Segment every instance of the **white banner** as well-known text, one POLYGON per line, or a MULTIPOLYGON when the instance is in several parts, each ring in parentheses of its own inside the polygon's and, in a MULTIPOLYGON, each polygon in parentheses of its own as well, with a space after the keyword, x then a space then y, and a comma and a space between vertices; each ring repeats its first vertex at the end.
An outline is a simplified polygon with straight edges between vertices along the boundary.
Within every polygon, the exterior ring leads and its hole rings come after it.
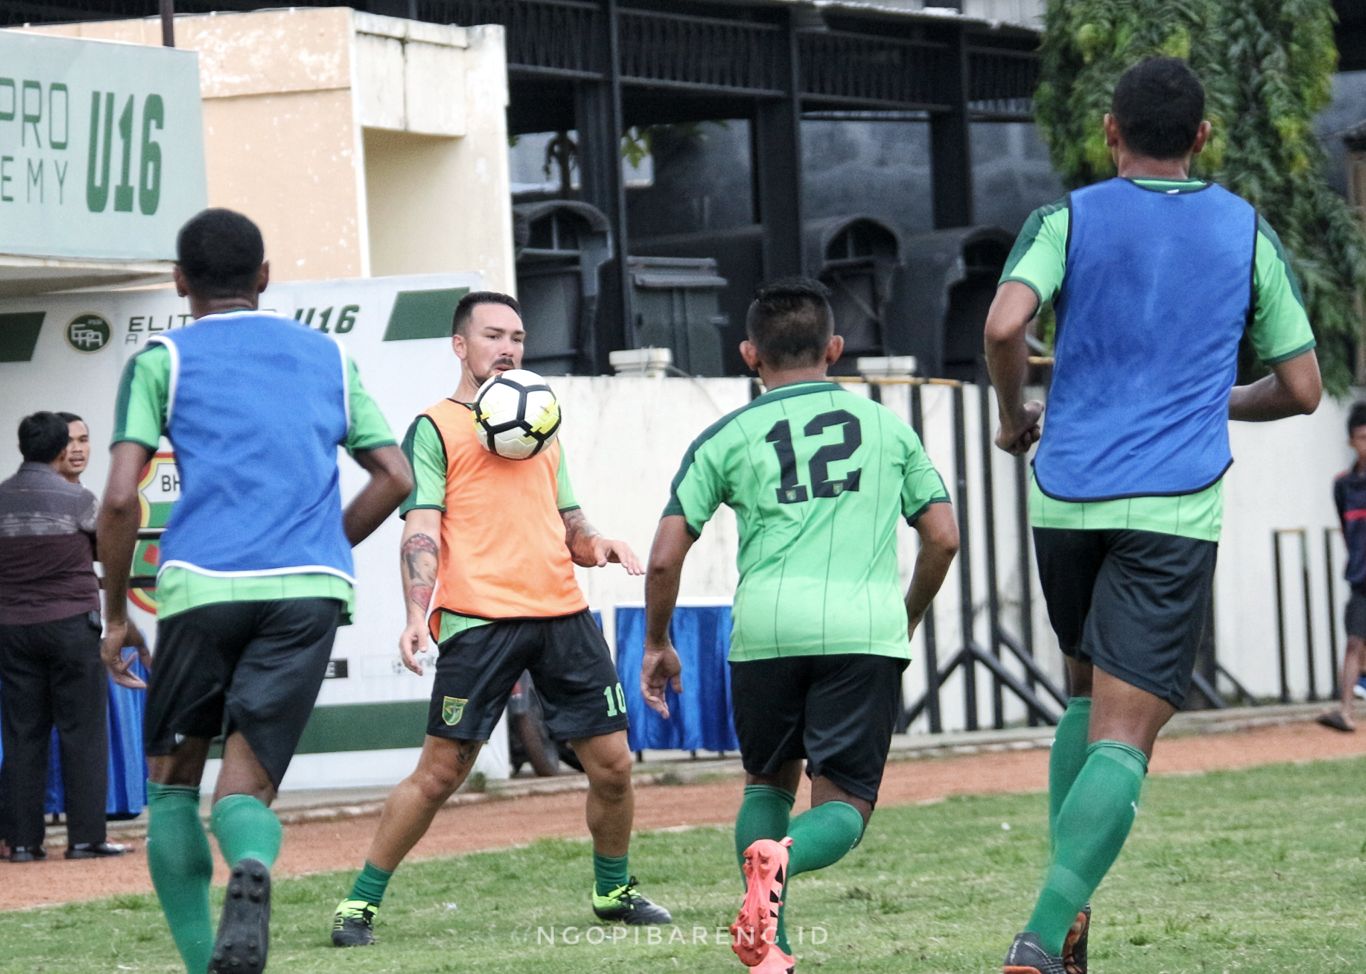
MULTIPOLYGON (((116 394, 124 365, 154 335, 190 324, 187 302, 168 288, 155 289, 61 294, 0 300, 0 331, 10 322, 34 324, 30 351, 21 361, 0 361, 0 477, 7 477, 20 462, 14 430, 23 416, 42 409, 80 414, 90 426, 93 448, 84 484, 98 494, 104 489, 116 394)), ((478 274, 453 274, 274 284, 262 295, 261 306, 337 336, 359 367, 363 383, 384 412, 398 442, 415 414, 456 389, 460 367, 450 347, 451 314, 461 294, 481 286, 478 274)), ((419 679, 398 665, 397 638, 405 619, 396 567, 402 521, 394 516, 356 550, 357 612, 354 624, 338 632, 332 678, 325 680, 320 705, 425 700, 430 693, 431 675, 419 679)), ((164 441, 141 481, 144 523, 162 526, 180 487, 169 442, 164 441)), ((293 788, 342 783, 309 773, 324 756, 301 755, 289 772, 293 788)), ((365 483, 365 473, 343 453, 340 460, 343 499, 353 497, 365 483)), ((367 772, 364 760, 351 768, 350 782, 396 780, 392 757, 387 766, 367 772)), ((156 544, 140 544, 134 571, 154 572, 156 544)), ((485 773, 507 774, 501 745, 491 749, 485 773)), ((150 630, 155 620, 144 611, 137 620, 150 630)), ((152 608, 145 595, 134 598, 144 609, 152 608)))
POLYGON ((205 205, 206 194, 198 55, 189 51, 0 31, 0 253, 30 256, 130 260, 173 260, 175 235, 182 223, 205 205))

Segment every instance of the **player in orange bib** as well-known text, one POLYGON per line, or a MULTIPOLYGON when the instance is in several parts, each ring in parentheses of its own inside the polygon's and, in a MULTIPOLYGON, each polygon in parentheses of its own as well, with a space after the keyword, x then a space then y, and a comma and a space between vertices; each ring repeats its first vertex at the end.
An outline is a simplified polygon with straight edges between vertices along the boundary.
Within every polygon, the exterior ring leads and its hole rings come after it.
POLYGON ((644 573, 639 559, 625 542, 605 538, 590 525, 574 498, 558 440, 529 460, 511 461, 487 452, 476 438, 471 402, 488 376, 520 367, 525 332, 516 300, 494 292, 471 292, 455 308, 452 344, 463 370, 456 392, 418 415, 405 436, 404 451, 415 467, 415 488, 400 509, 405 520, 400 567, 408 617, 399 645, 405 667, 420 675, 424 670, 417 656, 433 638, 439 650, 426 736, 417 769, 389 795, 360 876, 333 916, 332 939, 336 947, 373 944, 374 919, 393 871, 426 831, 438 809, 469 775, 483 742, 488 740, 521 673, 529 670, 543 700, 546 721, 554 738, 571 742, 588 778, 587 823, 593 839, 593 911, 599 919, 646 925, 672 922, 669 913, 640 894, 627 866, 634 804, 624 699, 610 653, 575 578, 573 568, 619 563, 633 576, 644 573))

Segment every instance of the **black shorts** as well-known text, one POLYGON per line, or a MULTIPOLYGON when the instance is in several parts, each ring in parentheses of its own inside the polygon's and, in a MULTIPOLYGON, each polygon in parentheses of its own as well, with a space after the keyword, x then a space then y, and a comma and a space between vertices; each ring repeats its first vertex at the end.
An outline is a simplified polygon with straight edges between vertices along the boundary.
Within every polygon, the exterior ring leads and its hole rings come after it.
POLYGON ((569 741, 623 731, 627 726, 624 696, 604 636, 588 609, 571 616, 540 619, 499 620, 461 632, 440 644, 427 728, 429 735, 460 740, 487 741, 503 712, 513 688, 524 670, 531 673, 551 737, 569 741))
POLYGON ((1366 640, 1366 595, 1353 590, 1346 605, 1345 614, 1345 628, 1348 636, 1366 640))
POLYGON ((1180 707, 1188 691, 1196 657, 1209 618, 1217 543, 1148 531, 1035 528, 1033 532, 1041 583, 1051 623, 1065 655, 1095 665, 1108 674, 1180 707))
POLYGON ((145 751, 150 756, 169 755, 183 737, 209 738, 240 731, 277 789, 293 756, 320 689, 344 606, 338 599, 302 598, 273 601, 222 602, 187 610, 159 622, 144 717, 145 751))
POLYGON ((744 768, 750 774, 775 775, 785 762, 806 758, 809 777, 825 776, 851 795, 875 804, 899 710, 900 677, 908 661, 869 654, 837 654, 825 656, 799 656, 730 663, 733 715, 744 768))

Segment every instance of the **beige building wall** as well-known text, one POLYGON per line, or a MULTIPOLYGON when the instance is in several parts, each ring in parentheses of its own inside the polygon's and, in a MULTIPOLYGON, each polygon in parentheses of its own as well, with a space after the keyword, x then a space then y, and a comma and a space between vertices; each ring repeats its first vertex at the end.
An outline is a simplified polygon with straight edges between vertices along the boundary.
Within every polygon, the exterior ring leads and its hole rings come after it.
MULTIPOLYGON (((479 272, 488 287, 510 291, 515 288, 505 112, 508 98, 502 28, 458 28, 369 15, 341 7, 176 17, 176 46, 199 52, 209 204, 241 210, 261 225, 276 280, 318 279, 428 272, 479 272)), ((35 28, 43 33, 159 45, 160 20, 144 19, 35 28)))
POLYGON ((358 60, 360 77, 367 79, 361 108, 370 234, 371 274, 385 274, 447 271, 457 259, 462 270, 480 271, 489 287, 510 292, 516 290, 511 254, 512 233, 505 112, 508 93, 501 27, 453 28, 358 14, 358 60), (456 59, 446 52, 457 46, 465 55, 456 59), (461 98, 446 97, 445 92, 460 92, 461 98))

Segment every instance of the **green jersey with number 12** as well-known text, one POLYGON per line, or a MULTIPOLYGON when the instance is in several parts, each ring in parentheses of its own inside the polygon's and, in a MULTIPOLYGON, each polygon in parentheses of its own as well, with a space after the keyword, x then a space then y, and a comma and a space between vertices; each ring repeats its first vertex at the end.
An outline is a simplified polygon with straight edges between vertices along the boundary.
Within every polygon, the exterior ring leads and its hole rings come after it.
POLYGON ((804 382, 776 388, 710 426, 690 447, 675 478, 665 516, 681 514, 695 537, 722 503, 734 509, 739 527, 739 584, 734 603, 730 660, 741 661, 789 656, 862 653, 909 659, 907 621, 897 556, 897 521, 902 518, 913 524, 930 504, 949 502, 944 485, 913 430, 888 408, 830 382, 804 382))

